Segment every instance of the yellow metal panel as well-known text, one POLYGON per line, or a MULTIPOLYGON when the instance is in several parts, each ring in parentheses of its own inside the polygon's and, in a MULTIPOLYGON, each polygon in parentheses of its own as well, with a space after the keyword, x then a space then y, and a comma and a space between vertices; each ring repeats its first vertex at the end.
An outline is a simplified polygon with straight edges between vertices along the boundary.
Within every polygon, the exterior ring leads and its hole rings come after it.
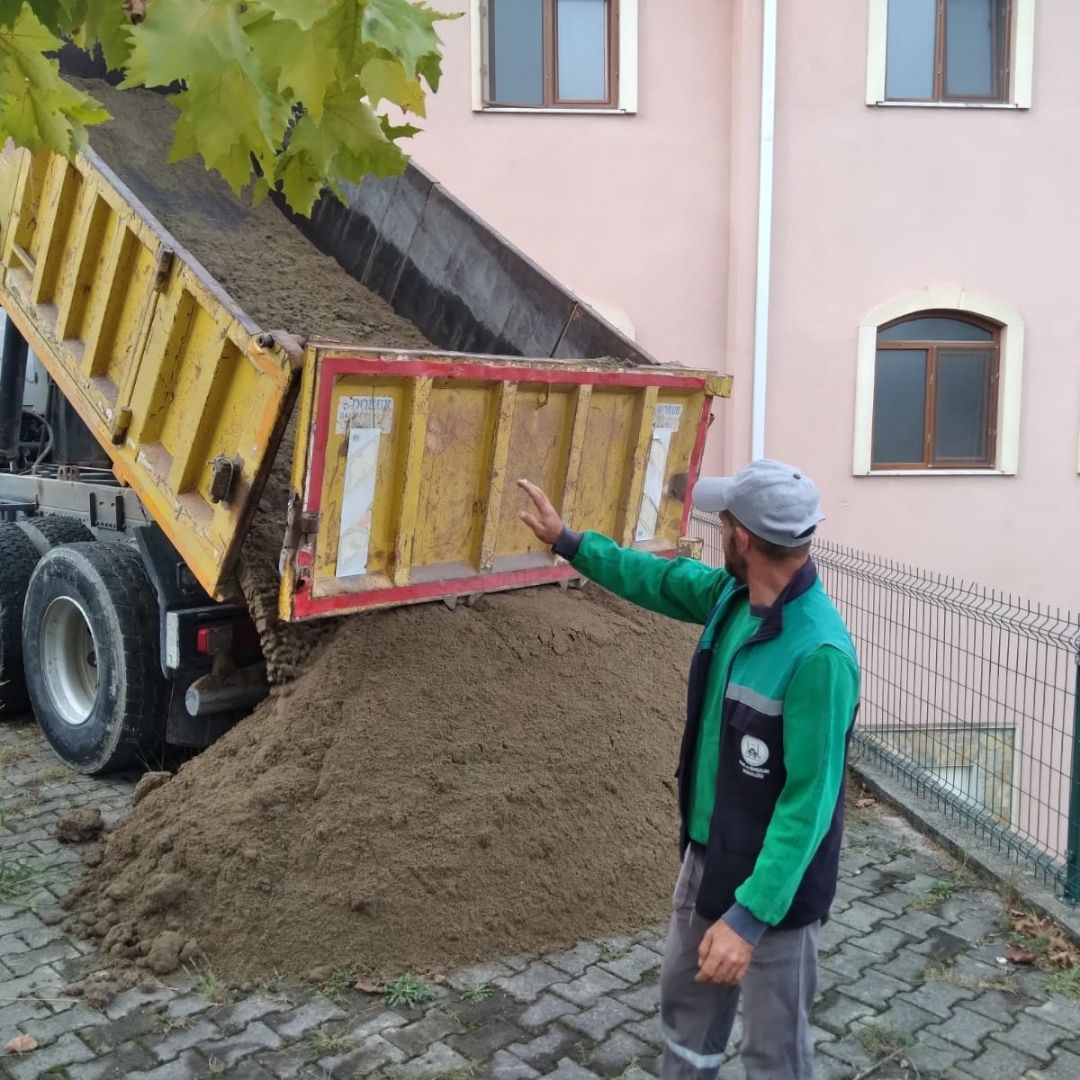
POLYGON ((304 524, 288 547, 290 560, 279 599, 282 617, 302 619, 537 583, 571 573, 517 518, 524 502, 511 482, 524 475, 547 489, 574 528, 595 528, 650 550, 675 551, 687 507, 672 478, 692 467, 712 386, 710 373, 665 366, 625 369, 584 361, 562 361, 377 351, 318 344, 309 350, 293 475, 294 519, 304 524), (377 424, 375 402, 391 402, 377 424), (649 492, 648 517, 642 515, 645 491, 649 492))
MULTIPOLYGON (((90 151, 71 163, 51 154, 21 154, 11 219, 5 225, 0 299, 58 385, 112 457, 115 474, 133 488, 209 594, 221 597, 232 590, 228 578, 256 494, 271 463, 286 420, 300 354, 292 342, 259 344, 259 329, 90 151), (230 464, 234 483, 222 500, 210 495, 215 460, 230 464)), ((14 175, 10 159, 0 160, 0 175, 14 175)))

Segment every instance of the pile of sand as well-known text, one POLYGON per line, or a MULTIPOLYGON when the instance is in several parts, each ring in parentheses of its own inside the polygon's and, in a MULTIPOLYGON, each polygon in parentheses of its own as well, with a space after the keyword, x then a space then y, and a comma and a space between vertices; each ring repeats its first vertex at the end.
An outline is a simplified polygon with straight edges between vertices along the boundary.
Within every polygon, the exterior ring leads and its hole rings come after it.
POLYGON ((630 607, 589 587, 584 593, 550 588, 481 599, 475 608, 426 605, 346 621, 284 697, 276 697, 142 800, 106 841, 103 859, 79 889, 78 920, 115 957, 147 963, 203 951, 216 972, 240 979, 276 971, 301 976, 319 965, 351 966, 376 976, 445 969, 487 958, 568 945, 584 937, 644 926, 664 916, 677 863, 674 771, 692 629, 630 607))

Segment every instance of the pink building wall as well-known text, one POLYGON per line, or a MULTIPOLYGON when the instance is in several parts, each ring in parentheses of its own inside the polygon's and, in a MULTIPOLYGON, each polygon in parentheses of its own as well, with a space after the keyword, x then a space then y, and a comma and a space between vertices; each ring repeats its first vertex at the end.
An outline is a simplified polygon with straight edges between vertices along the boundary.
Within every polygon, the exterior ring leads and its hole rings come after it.
MULTIPOLYGON (((1062 572, 1080 525, 1076 447, 1080 426, 1072 268, 1080 245, 1080 210, 1071 187, 1080 170, 1080 70, 1067 52, 1080 33, 1080 5, 1039 5, 1034 54, 1034 106, 1029 110, 867 107, 868 0, 837 0, 835 4, 780 3, 774 232, 765 453, 801 463, 824 489, 828 537, 934 570, 954 573, 1038 599, 1080 608, 1080 576, 1062 572), (960 285, 1016 308, 1026 327, 1018 476, 852 476, 857 328, 868 310, 896 296, 939 285, 960 285)), ((472 111, 469 19, 443 24, 447 74, 413 154, 456 194, 564 283, 604 309, 626 312, 642 345, 665 361, 715 367, 735 375, 735 397, 719 405, 706 459, 710 469, 732 469, 749 459, 756 258, 761 37, 761 0, 682 0, 676 20, 667 2, 640 0, 638 114, 630 116, 485 114, 472 111)), ((466 0, 440 0, 439 6, 461 10, 466 0)))

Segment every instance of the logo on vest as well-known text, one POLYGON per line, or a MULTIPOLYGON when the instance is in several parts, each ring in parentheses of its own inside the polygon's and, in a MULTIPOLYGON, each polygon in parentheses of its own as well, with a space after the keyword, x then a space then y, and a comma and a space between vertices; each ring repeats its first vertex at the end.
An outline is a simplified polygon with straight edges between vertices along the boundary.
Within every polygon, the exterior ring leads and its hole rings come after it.
POLYGON ((765 742, 755 737, 748 735, 743 735, 740 747, 741 758, 740 766, 744 774, 757 779, 765 778, 769 770, 764 767, 769 759, 769 749, 765 742))

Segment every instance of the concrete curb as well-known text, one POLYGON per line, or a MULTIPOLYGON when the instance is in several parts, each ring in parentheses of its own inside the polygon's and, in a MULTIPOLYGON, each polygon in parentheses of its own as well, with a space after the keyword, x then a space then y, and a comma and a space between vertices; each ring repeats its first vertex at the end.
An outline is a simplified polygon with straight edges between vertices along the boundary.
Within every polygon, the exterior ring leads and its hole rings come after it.
POLYGON ((1001 889, 1014 891, 1033 910, 1058 922, 1073 942, 1080 948, 1080 910, 1065 903, 1032 872, 1014 861, 906 788, 899 780, 864 760, 850 761, 850 770, 872 794, 887 803, 918 831, 933 840, 966 866, 1001 889))

